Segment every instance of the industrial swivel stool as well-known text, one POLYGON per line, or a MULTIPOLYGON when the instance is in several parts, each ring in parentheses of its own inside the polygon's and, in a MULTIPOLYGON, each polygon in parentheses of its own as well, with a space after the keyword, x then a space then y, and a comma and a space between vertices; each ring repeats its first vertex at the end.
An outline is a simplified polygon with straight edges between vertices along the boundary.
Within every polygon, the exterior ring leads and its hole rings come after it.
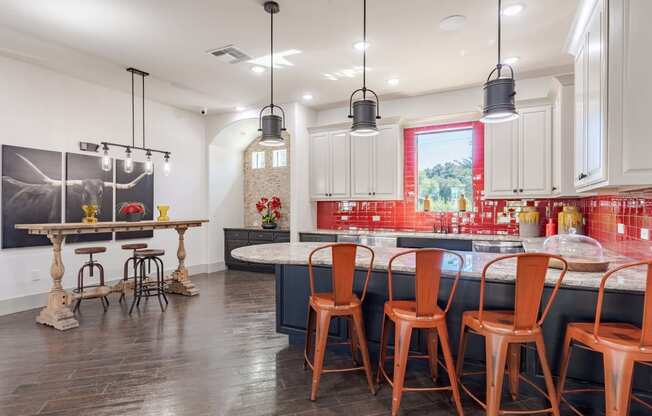
POLYGON ((125 261, 124 266, 123 275, 122 292, 119 301, 121 302, 125 297, 127 292, 127 288, 129 279, 133 277, 135 279, 138 273, 136 266, 136 250, 146 249, 149 246, 145 243, 131 243, 127 244, 124 244, 120 247, 124 250, 132 250, 132 255, 125 261), (134 274, 130 275, 130 263, 131 265, 131 271, 132 269, 134 274))
POLYGON ((102 265, 93 258, 93 255, 106 252, 106 247, 85 247, 83 248, 78 248, 74 250, 75 254, 85 255, 89 255, 89 260, 79 269, 77 277, 77 288, 73 290, 73 297, 77 299, 73 312, 79 310, 82 299, 100 298, 105 312, 109 305, 107 296, 110 292, 110 288, 104 284, 104 270, 102 265), (95 267, 99 272, 99 284, 87 285, 84 284, 84 270, 89 269, 89 277, 93 277, 95 267))
POLYGON ((456 371, 449 340, 446 319, 446 314, 450 308, 464 264, 463 258, 458 253, 437 249, 422 249, 402 252, 390 258, 388 269, 388 300, 384 305, 384 311, 381 335, 380 355, 377 379, 378 385, 384 379, 388 381, 392 387, 392 415, 397 416, 403 391, 432 391, 451 390, 458 415, 463 416, 463 412, 456 371), (430 367, 431 378, 435 381, 437 377, 438 355, 438 339, 441 344, 442 351, 450 385, 439 387, 406 387, 404 383, 408 358, 418 358, 427 359, 430 367), (398 300, 394 298, 393 284, 393 264, 398 257, 411 256, 415 259, 416 267, 414 293, 414 299, 398 300), (444 256, 456 258, 455 277, 444 310, 438 306, 438 300, 444 256), (410 346, 413 330, 423 330, 427 340, 427 354, 421 355, 410 354, 410 346), (384 367, 385 361, 391 358, 387 354, 390 326, 393 322, 395 336, 393 360, 394 364, 393 378, 389 377, 384 367))
POLYGON ((554 384, 546 354, 544 339, 541 327, 552 305, 568 267, 564 258, 544 253, 527 253, 496 258, 485 265, 481 276, 480 289, 479 310, 463 312, 457 363, 457 373, 460 378, 471 373, 462 373, 466 345, 468 336, 466 331, 485 337, 486 371, 486 402, 485 404, 460 381, 460 385, 467 394, 485 409, 487 416, 495 416, 503 414, 532 414, 551 413, 555 416, 561 416, 554 384), (514 310, 484 310, 484 296, 487 272, 495 263, 516 260, 514 310), (517 398, 520 378, 549 399, 550 407, 536 410, 500 410, 501 396, 506 363, 508 368, 510 392, 513 400, 517 398), (520 371, 521 346, 528 343, 535 343, 545 382, 547 392, 522 375, 520 371), (539 312, 550 259, 556 259, 564 265, 540 317, 539 312))
POLYGON ((563 396, 572 393, 579 393, 595 391, 604 391, 605 399, 605 415, 610 416, 628 416, 632 398, 652 414, 652 405, 632 394, 632 382, 635 363, 652 366, 652 259, 641 262, 623 265, 606 273, 602 279, 599 289, 594 323, 569 323, 566 332, 559 380, 558 395, 577 415, 582 414, 563 396), (627 323, 601 322, 602 308, 607 280, 622 270, 646 265, 646 281, 642 323, 641 327, 627 323), (572 346, 602 354, 604 366, 604 389, 583 389, 563 390, 572 346))
POLYGON ((166 304, 169 304, 164 292, 164 266, 161 258, 166 252, 161 249, 143 249, 134 251, 136 256, 135 267, 139 273, 135 276, 134 283, 134 298, 128 314, 132 314, 134 306, 139 306, 141 298, 146 298, 156 296, 159 302, 162 311, 166 310, 160 298, 163 298, 166 304), (146 272, 146 264, 151 261, 156 267, 156 275, 154 281, 146 272))
MULTIPOLYGON (((310 253, 308 260, 310 287, 310 292, 308 308, 308 318, 304 359, 304 368, 308 367, 312 368, 312 382, 310 399, 315 402, 322 373, 358 371, 364 370, 371 393, 375 393, 371 366, 365 334, 362 307, 374 262, 374 252, 368 247, 360 245, 345 243, 338 243, 317 248, 310 253), (348 368, 324 369, 323 366, 329 330, 330 322, 333 317, 346 318, 350 329, 350 345, 354 361, 357 365, 356 355, 357 351, 361 353, 363 364, 348 368), (330 248, 332 257, 331 292, 317 292, 313 267, 313 258, 317 252, 330 248), (358 247, 368 252, 368 266, 360 298, 354 292, 356 269, 356 256, 358 247), (315 332, 314 355, 311 362, 311 355, 313 348, 313 331, 315 332)), ((323 286, 324 280, 320 279, 317 286, 323 286)))

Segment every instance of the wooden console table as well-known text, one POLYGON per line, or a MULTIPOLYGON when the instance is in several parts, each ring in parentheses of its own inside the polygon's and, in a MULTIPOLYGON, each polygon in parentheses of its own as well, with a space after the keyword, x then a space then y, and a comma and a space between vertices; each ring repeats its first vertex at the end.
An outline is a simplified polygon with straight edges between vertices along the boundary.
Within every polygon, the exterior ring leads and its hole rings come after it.
MULTIPOLYGON (((177 252, 178 266, 168 279, 168 292, 189 296, 193 296, 199 293, 197 289, 188 277, 188 273, 185 263, 186 254, 184 242, 184 234, 188 228, 200 227, 209 220, 202 219, 198 220, 159 221, 121 222, 100 222, 93 224, 78 223, 52 224, 17 224, 15 228, 27 230, 29 234, 38 235, 46 235, 52 243, 53 255, 53 260, 50 272, 53 281, 53 285, 49 292, 47 305, 39 314, 35 320, 39 323, 51 326, 60 330, 65 330, 77 327, 79 324, 68 306, 73 299, 72 295, 63 288, 61 281, 65 271, 61 255, 61 249, 65 235, 85 234, 109 232, 138 231, 172 229, 177 230, 179 242, 177 252)), ((118 283, 120 292, 122 289, 122 282, 118 283)))

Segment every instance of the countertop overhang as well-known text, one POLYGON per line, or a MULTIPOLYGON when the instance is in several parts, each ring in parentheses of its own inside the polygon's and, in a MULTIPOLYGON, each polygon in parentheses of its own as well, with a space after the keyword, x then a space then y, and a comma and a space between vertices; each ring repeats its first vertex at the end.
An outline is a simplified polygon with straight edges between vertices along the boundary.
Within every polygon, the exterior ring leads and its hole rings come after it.
MULTIPOLYGON (((255 263, 290 265, 307 265, 309 253, 316 248, 325 245, 321 243, 276 243, 237 248, 230 252, 232 256, 240 260, 255 263)), ((645 292, 645 273, 643 269, 636 269, 623 271, 609 280, 606 287, 610 290, 638 292, 645 292)), ((462 278, 479 279, 485 264, 499 256, 501 254, 458 251, 464 259, 464 267, 462 271, 462 278)), ((602 277, 601 273, 568 272, 562 283, 562 287, 584 289, 598 289, 602 277)), ((510 260, 496 264, 490 268, 487 275, 487 280, 507 282, 514 282, 515 262, 510 260)), ((390 247, 373 247, 375 254, 373 269, 377 271, 387 271, 390 258, 396 254, 411 249, 390 247)), ((415 263, 414 256, 406 256, 394 262, 393 268, 395 272, 410 273, 415 273, 415 263)), ((316 254, 313 258, 313 265, 328 267, 332 265, 330 252, 325 250, 316 254)), ((444 275, 453 276, 457 266, 455 257, 445 258, 444 275)), ((356 264, 359 268, 366 268, 369 264, 370 256, 366 251, 360 250, 357 255, 356 264)), ((559 277, 561 271, 554 269, 549 269, 546 278, 546 285, 554 285, 559 277)), ((534 252, 541 245, 532 242, 529 247, 525 244, 526 250, 534 252)), ((619 263, 614 261, 613 267, 619 263)))

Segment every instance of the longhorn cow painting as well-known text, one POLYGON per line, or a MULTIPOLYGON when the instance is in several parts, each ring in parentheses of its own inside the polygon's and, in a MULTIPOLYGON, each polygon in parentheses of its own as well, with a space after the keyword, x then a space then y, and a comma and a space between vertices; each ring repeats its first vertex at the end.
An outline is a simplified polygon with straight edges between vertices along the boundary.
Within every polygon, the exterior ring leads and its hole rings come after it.
POLYGON ((2 248, 27 247, 49 245, 48 237, 30 235, 24 230, 18 230, 14 228, 15 224, 28 223, 60 223, 62 207, 62 164, 60 152, 49 151, 6 145, 2 145, 2 248))
MULTIPOLYGON (((154 174, 148 175, 145 172, 145 164, 141 162, 133 162, 133 171, 130 173, 124 173, 124 161, 119 159, 116 162, 116 180, 117 184, 115 205, 116 209, 115 217, 117 221, 123 221, 127 220, 126 216, 120 212, 120 207, 125 203, 133 202, 142 204, 146 209, 142 220, 153 220, 154 208, 154 174), (133 186, 125 186, 119 184, 128 184, 133 184, 133 186)), ((149 238, 153 237, 153 231, 140 231, 116 232, 116 240, 145 238, 149 238)))

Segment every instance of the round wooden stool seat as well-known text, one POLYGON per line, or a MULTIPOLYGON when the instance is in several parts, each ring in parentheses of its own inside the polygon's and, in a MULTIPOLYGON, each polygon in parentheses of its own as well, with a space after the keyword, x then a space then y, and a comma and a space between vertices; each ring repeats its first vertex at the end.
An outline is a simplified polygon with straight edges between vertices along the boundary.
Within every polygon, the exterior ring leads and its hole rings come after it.
POLYGON ((94 254, 106 252, 106 247, 84 247, 82 248, 78 248, 74 250, 75 255, 76 254, 94 254))
POLYGON ((135 253, 136 257, 149 257, 162 256, 165 254, 165 250, 159 249, 140 249, 142 250, 137 250, 135 253))
POLYGON ((149 246, 145 243, 131 243, 129 244, 123 244, 121 247, 122 249, 127 250, 138 250, 145 249, 149 246))

